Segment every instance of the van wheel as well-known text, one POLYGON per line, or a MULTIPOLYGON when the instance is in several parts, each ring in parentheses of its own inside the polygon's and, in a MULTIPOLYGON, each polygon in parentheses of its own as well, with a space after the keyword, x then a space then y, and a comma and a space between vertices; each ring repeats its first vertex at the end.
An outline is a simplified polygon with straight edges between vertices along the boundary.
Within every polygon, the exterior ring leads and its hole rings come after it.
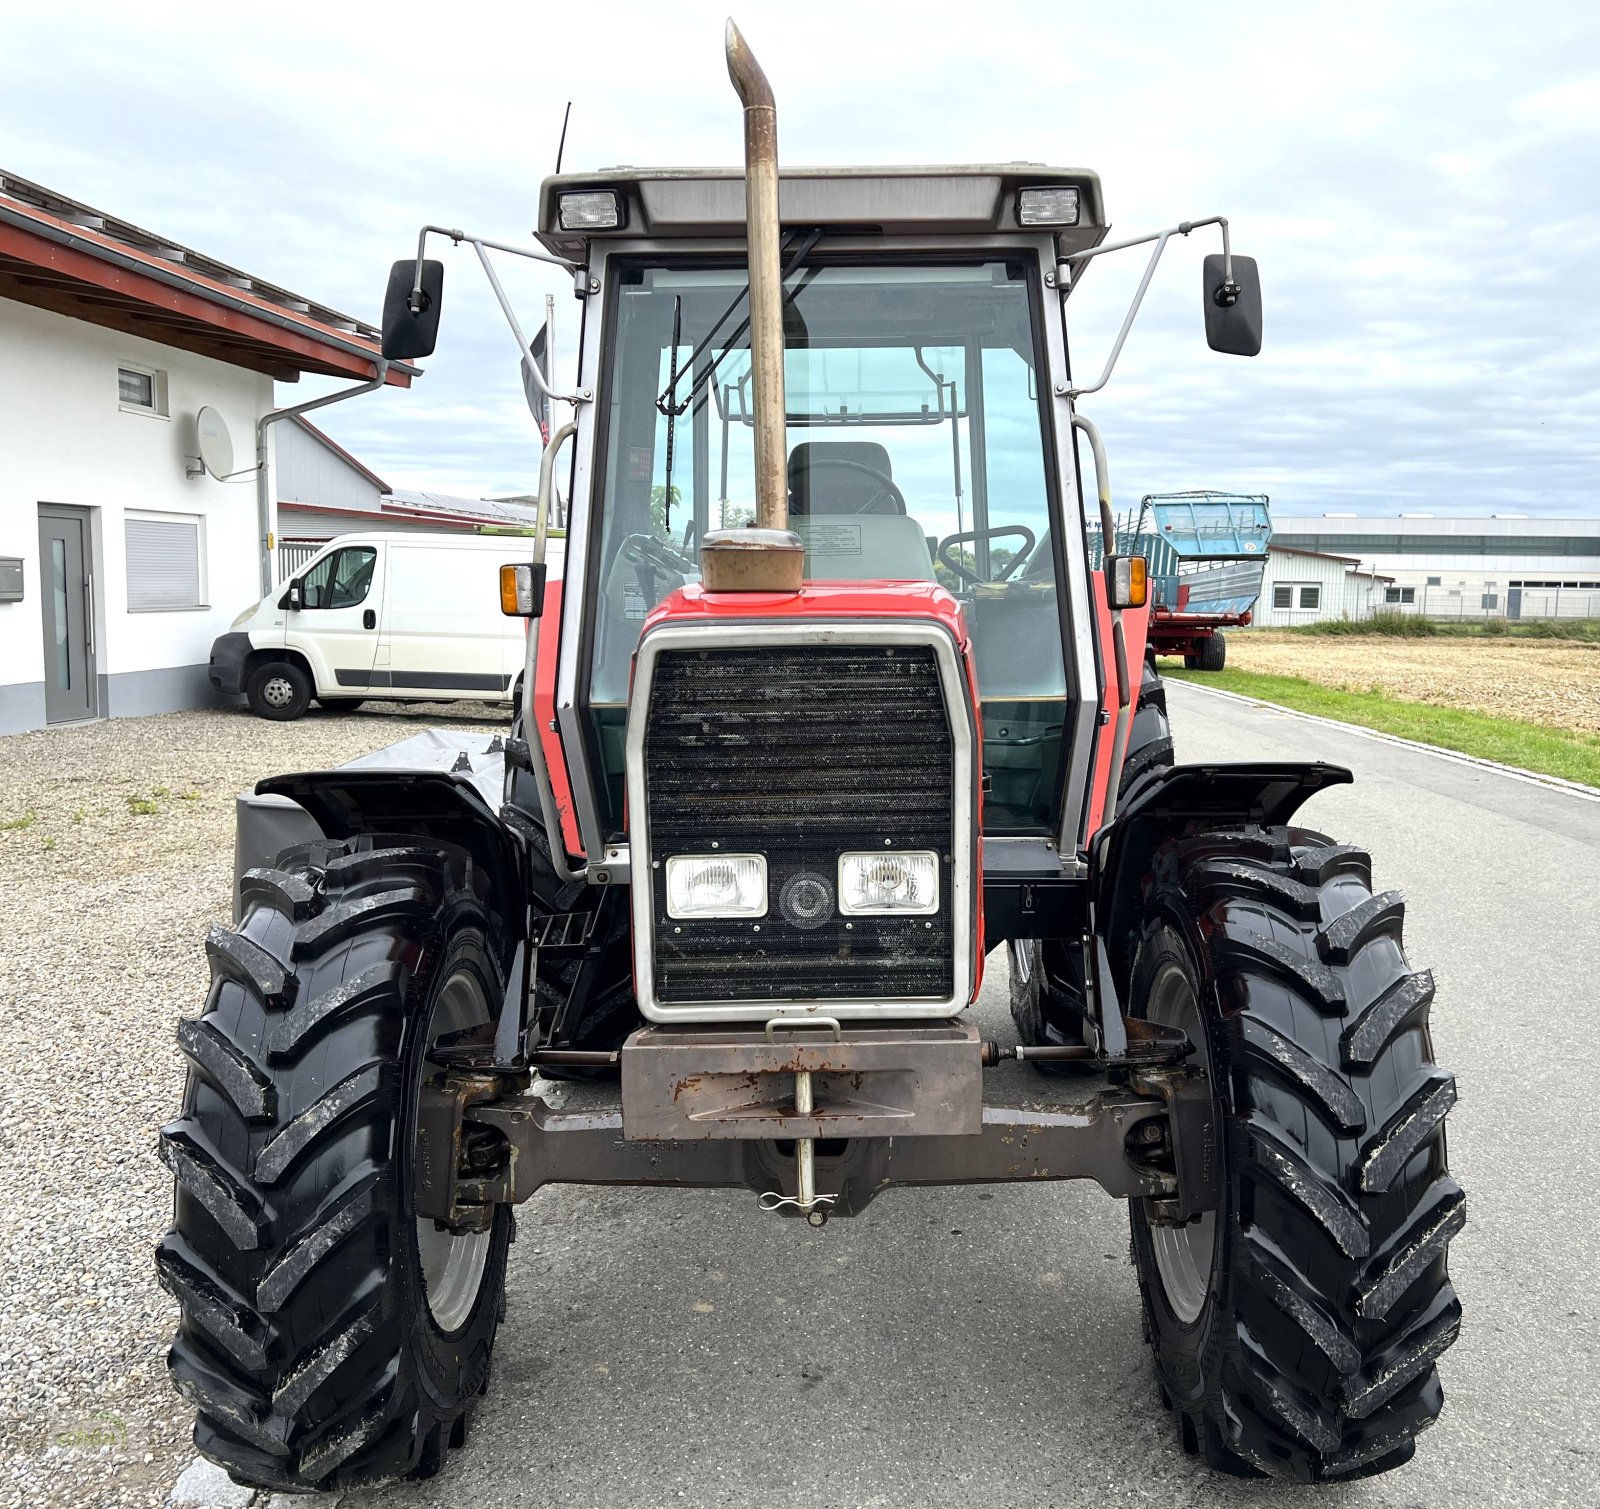
POLYGON ((304 715, 311 703, 313 688, 310 678, 302 668, 290 662, 264 662, 250 673, 246 687, 247 703, 256 715, 275 721, 292 721, 304 715))

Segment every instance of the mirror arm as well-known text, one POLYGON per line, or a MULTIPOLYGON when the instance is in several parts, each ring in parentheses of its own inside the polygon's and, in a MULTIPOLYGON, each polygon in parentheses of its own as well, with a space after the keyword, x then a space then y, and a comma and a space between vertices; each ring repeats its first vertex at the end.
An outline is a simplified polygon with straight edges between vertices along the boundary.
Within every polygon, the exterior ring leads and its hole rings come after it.
POLYGON ((1200 220, 1182 222, 1174 227, 1071 254, 1059 260, 1059 287, 1063 299, 1070 293, 1078 266, 1095 257, 1154 242, 1155 246, 1101 375, 1094 384, 1080 387, 1061 384, 1056 389, 1057 396, 1073 400, 1098 391, 1107 385, 1168 241, 1174 235, 1188 236, 1192 231, 1211 225, 1220 226, 1223 244, 1224 282, 1219 291, 1226 305, 1237 301, 1239 290, 1232 277, 1231 246, 1228 219, 1219 215, 1200 220))
POLYGON ((458 246, 464 242, 474 248, 504 316, 518 344, 520 360, 532 372, 535 386, 545 397, 575 405, 589 401, 592 396, 589 390, 576 390, 570 393, 556 392, 531 356, 531 350, 512 306, 487 254, 492 249, 555 266, 572 273, 581 273, 583 269, 580 264, 529 247, 513 245, 470 235, 462 230, 430 224, 423 226, 419 234, 414 283, 408 306, 414 315, 422 313, 422 284, 424 253, 428 234, 433 233, 445 236, 458 246))

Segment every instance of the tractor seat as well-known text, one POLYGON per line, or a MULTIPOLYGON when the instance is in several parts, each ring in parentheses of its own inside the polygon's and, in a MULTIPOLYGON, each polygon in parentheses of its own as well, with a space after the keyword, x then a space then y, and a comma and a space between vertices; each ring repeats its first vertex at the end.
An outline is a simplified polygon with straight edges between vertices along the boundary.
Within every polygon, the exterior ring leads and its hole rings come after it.
POLYGON ((905 515, 904 502, 878 478, 893 479, 887 449, 877 442, 815 441, 796 444, 788 459, 789 511, 795 515, 838 514, 849 515, 872 514, 905 515), (814 494, 812 484, 812 469, 821 467, 821 474, 814 494))

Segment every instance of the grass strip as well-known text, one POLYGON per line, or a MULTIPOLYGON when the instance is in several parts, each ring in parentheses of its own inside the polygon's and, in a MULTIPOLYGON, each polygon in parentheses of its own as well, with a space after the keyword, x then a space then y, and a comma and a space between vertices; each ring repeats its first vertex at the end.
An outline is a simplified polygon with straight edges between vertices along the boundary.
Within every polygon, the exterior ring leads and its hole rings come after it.
POLYGON ((1416 614, 1382 611, 1363 619, 1331 619, 1274 630, 1304 637, 1401 638, 1457 638, 1524 639, 1591 644, 1600 643, 1600 620, 1584 619, 1510 621, 1500 617, 1479 621, 1434 620, 1416 614))
POLYGON ((1237 693, 1294 710, 1376 730, 1542 774, 1600 787, 1600 735, 1553 728, 1477 712, 1391 698, 1382 694, 1335 689, 1299 678, 1232 670, 1206 674, 1163 665, 1162 676, 1237 693))

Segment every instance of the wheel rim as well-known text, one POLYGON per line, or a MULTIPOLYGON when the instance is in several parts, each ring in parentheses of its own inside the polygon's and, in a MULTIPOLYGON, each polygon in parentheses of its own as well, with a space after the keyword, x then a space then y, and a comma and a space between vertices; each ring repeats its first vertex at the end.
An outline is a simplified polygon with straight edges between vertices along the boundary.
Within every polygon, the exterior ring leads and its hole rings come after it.
MULTIPOLYGON (((1217 1221, 1215 1211, 1207 1211, 1181 1226, 1152 1224, 1148 1227, 1156 1269, 1170 1310, 1184 1325, 1192 1325, 1204 1309, 1214 1265, 1217 1221)), ((1186 973, 1175 961, 1164 964, 1152 983, 1147 1013, 1151 1021, 1183 1030, 1195 1047, 1195 1060, 1210 1076, 1210 1062, 1205 1030, 1194 988, 1186 973)))
POLYGON ((294 700, 294 687, 285 677, 273 676, 264 682, 261 692, 262 700, 268 705, 275 708, 283 708, 289 706, 294 700))
MULTIPOLYGON (((477 1302, 490 1249, 491 1231, 455 1234, 438 1228, 432 1218, 417 1218, 416 1231, 419 1262, 427 1304, 437 1326, 444 1332, 455 1332, 466 1324, 477 1302)), ((465 1030, 491 1019, 488 1004, 478 976, 463 968, 449 978, 438 996, 428 1027, 430 1045, 451 1033, 465 1030)), ((430 1056, 421 1067, 424 1082, 444 1070, 430 1056)))

